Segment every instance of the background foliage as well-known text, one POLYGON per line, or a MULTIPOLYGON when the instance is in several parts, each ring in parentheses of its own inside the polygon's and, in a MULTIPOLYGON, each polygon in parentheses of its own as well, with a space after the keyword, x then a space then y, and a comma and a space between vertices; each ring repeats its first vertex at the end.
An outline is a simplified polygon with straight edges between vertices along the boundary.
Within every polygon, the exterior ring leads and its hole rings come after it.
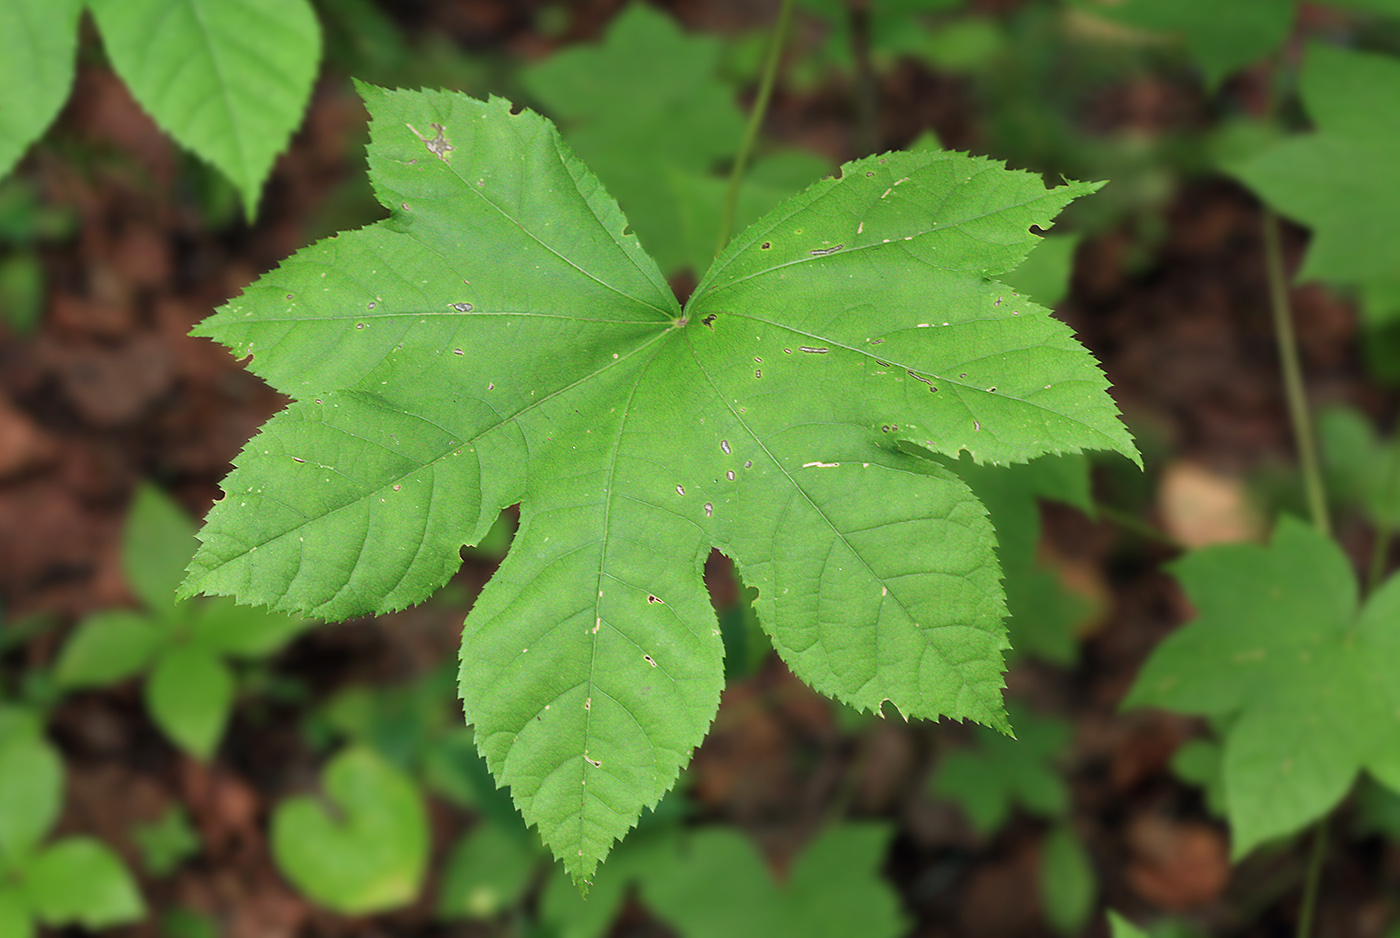
MULTIPOLYGON (((1392 0, 1337 2, 803 0, 756 153, 739 191, 737 229, 855 156, 940 143, 1060 180, 1109 180, 1075 205, 1007 282, 1065 320, 1102 363, 1147 465, 1144 475, 1119 458, 1046 457, 1009 470, 948 461, 992 516, 1007 593, 1013 741, 960 726, 874 718, 812 696, 772 654, 742 577, 718 554, 703 561, 728 683, 706 745, 581 898, 492 779, 452 693, 461 620, 513 540, 518 510, 482 512, 462 569, 424 606, 331 627, 202 598, 175 603, 172 589, 230 458, 284 399, 188 330, 290 254, 333 232, 382 220, 364 176, 365 119, 349 76, 389 87, 440 86, 522 102, 550 118, 615 198, 675 294, 690 297, 714 250, 720 203, 752 98, 773 12, 739 4, 302 3, 2 2, 0 33, 25 36, 0 68, 0 602, 0 935, 38 927, 127 928, 134 934, 652 934, 1265 935, 1299 930, 1316 857, 1318 933, 1383 936, 1400 926, 1400 825, 1393 562, 1399 232, 1400 11, 1392 0), (1299 473, 1270 317, 1270 264, 1284 272, 1320 442, 1331 537, 1295 520, 1317 512, 1299 473)), ((288 392, 310 375, 288 372, 271 385, 288 392)), ((277 367, 261 344, 252 367, 277 367)))

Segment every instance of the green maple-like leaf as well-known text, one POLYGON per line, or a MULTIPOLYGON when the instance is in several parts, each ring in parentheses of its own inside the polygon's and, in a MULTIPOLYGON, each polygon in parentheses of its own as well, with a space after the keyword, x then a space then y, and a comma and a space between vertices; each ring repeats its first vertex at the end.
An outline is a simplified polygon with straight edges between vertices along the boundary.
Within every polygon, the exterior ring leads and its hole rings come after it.
POLYGON ((1380 283, 1400 287, 1400 270, 1396 262, 1395 245, 1400 242, 1400 186, 1395 169, 1400 163, 1400 62, 1391 57, 1315 45, 1309 48, 1301 80, 1302 99, 1318 130, 1282 142, 1229 169, 1281 213, 1312 228, 1313 238, 1298 277, 1364 284, 1380 283))
POLYGON ((987 160, 943 152, 897 153, 856 161, 773 210, 730 243, 682 309, 615 204, 543 117, 450 93, 392 92, 363 87, 373 121, 370 174, 390 219, 303 250, 197 329, 252 358, 250 368, 297 401, 270 421, 237 459, 182 587, 332 618, 398 609, 425 598, 458 568, 461 546, 482 539, 504 505, 521 502, 519 533, 464 625, 461 678, 465 712, 492 772, 575 878, 586 878, 614 842, 669 788, 714 716, 722 679, 722 640, 700 571, 712 546, 734 558, 776 649, 810 685, 865 710, 889 700, 908 716, 970 718, 1005 729, 1000 698, 1003 606, 992 530, 978 501, 931 453, 1004 462, 1098 446, 1136 455, 1094 362, 1064 326, 991 279, 1019 262, 1064 203, 1095 187, 1079 183, 1046 190, 1039 178, 987 160))
POLYGON ((1237 858, 1268 839, 1293 833, 1325 814, 1341 800, 1362 768, 1393 789, 1400 790, 1400 659, 1400 577, 1393 578, 1362 606, 1349 560, 1333 542, 1293 519, 1283 518, 1269 546, 1233 545, 1203 549, 1176 563, 1176 572, 1200 616, 1160 645, 1145 666, 1124 705, 1153 705, 1230 721, 1224 732, 1223 770, 1226 804, 1237 858))

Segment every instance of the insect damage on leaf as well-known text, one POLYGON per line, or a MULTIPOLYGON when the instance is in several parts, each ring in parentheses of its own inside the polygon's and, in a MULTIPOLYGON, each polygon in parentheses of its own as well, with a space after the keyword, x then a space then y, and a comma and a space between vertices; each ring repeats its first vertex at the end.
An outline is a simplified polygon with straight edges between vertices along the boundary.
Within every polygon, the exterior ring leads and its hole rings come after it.
POLYGON ((270 420, 236 460, 183 587, 331 618, 395 610, 426 598, 458 568, 461 545, 479 541, 504 506, 521 503, 517 539, 463 625, 461 688, 466 716, 492 772, 575 879, 585 880, 617 839, 668 789, 713 720, 722 683, 721 633, 702 581, 702 563, 713 547, 734 558, 775 647, 802 679, 858 708, 875 710, 887 698, 907 716, 969 718, 1006 730, 1001 700, 1004 608, 992 528, 971 490, 932 457, 968 451, 980 462, 1021 462, 1042 453, 1109 448, 1137 457, 1093 359, 1049 313, 991 279, 1017 265, 1063 205, 1095 185, 1044 187, 1039 178, 989 160, 942 152, 892 153, 855 162, 771 211, 721 253, 683 310, 611 198, 540 115, 451 93, 388 91, 360 86, 373 119, 369 175, 390 219, 305 248, 195 330, 253 358, 249 367, 296 402, 270 420), (440 127, 452 160, 422 159, 425 140, 409 127, 440 127))

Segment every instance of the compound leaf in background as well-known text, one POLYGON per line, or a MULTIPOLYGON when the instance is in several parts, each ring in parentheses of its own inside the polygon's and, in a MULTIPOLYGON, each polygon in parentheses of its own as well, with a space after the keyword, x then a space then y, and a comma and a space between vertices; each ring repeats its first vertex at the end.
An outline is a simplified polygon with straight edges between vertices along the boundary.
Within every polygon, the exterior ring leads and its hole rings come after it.
POLYGON ((1390 119, 1400 111, 1400 59, 1319 45, 1309 46, 1301 80, 1302 99, 1317 131, 1285 140, 1245 161, 1227 168, 1282 214, 1311 228, 1313 236, 1298 278, 1330 280, 1344 283, 1400 285, 1394 246, 1400 239, 1400 180, 1394 169, 1400 162, 1400 120, 1390 119))
POLYGON ((1229 75, 1259 61, 1281 45, 1290 32, 1295 15, 1295 2, 1291 0, 1230 0, 1226 4, 1210 0, 1089 0, 1081 5, 1113 21, 1136 28, 1169 33, 1178 36, 1204 72, 1208 87, 1215 88, 1229 75))
POLYGON ((1066 202, 1095 185, 1055 187, 992 161, 937 151, 866 158, 789 200, 742 233, 717 259, 683 311, 615 204, 540 115, 444 92, 392 92, 361 86, 373 118, 369 161, 376 190, 391 218, 304 249, 197 328, 252 359, 250 368, 294 399, 243 451, 205 525, 183 594, 201 591, 334 618, 397 609, 426 598, 459 567, 461 545, 482 539, 502 508, 520 501, 520 528, 507 557, 464 623, 461 682, 465 713, 491 771, 574 877, 585 880, 610 848, 672 784, 715 715, 722 678, 721 634, 700 574, 712 546, 733 557, 777 650, 805 681, 861 710, 889 700, 907 716, 968 718, 1006 729, 1000 697, 1005 628, 992 529, 979 502, 931 453, 1004 463, 1098 447, 1137 456, 1093 359, 1049 313, 991 279, 1017 265, 1066 202))
POLYGON ((59 112, 73 85, 78 39, 78 18, 83 6, 82 0, 9 0, 0 5, 0 35, 6 36, 4 56, 0 56, 0 88, 4 88, 4 99, 0 103, 0 177, 7 176, 31 144, 41 136, 59 112))
POLYGON ((1397 792, 1400 787, 1400 687, 1393 678, 1400 670, 1400 577, 1392 578, 1361 607, 1351 563, 1334 543, 1298 521, 1284 517, 1268 546, 1231 544, 1190 553, 1174 567, 1199 616, 1158 646, 1140 674, 1124 706, 1156 706, 1228 721, 1223 732, 1223 770, 1226 806, 1233 836, 1233 855, 1240 858, 1261 842, 1294 833, 1328 812, 1343 798, 1362 768, 1397 792))
POLYGON ((931 793, 956 801, 980 835, 987 836, 999 829, 1009 816, 1013 806, 1018 804, 1030 813, 1043 818, 1062 818, 1069 810, 1069 790, 1053 761, 1069 746, 1072 728, 1066 722, 1012 709, 1011 715, 1019 737, 1014 740, 983 730, 977 748, 952 752, 942 760, 930 782, 931 793))
POLYGON ((307 0, 87 0, 113 66, 137 100, 163 130, 225 174, 239 191, 247 218, 256 214, 261 188, 277 155, 284 149, 306 110, 321 54, 321 32, 314 12, 307 0))
POLYGON ((42 852, 25 870, 24 890, 30 906, 39 920, 48 925, 78 924, 90 930, 138 921, 145 916, 145 906, 140 893, 128 870, 112 849, 94 838, 71 837, 60 841, 42 852))
POLYGON ((330 812, 313 798, 302 796, 289 799, 277 807, 272 822, 272 853, 283 873, 306 895, 327 908, 347 914, 366 914, 411 904, 422 886, 430 846, 427 817, 421 796, 411 780, 369 750, 357 747, 342 752, 329 763, 322 777, 326 793, 334 807, 330 812))

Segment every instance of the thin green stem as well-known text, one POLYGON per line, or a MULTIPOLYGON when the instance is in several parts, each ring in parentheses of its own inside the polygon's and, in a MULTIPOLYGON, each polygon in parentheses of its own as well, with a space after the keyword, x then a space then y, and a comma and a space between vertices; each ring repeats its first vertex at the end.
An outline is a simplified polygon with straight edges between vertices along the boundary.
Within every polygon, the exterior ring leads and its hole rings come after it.
POLYGON ((1303 476, 1306 499, 1314 524, 1321 533, 1330 537, 1331 527, 1311 417, 1308 408, 1294 329, 1288 288, 1284 267, 1278 219, 1271 210, 1266 209, 1263 218, 1263 234, 1268 282, 1275 335, 1278 346, 1290 417, 1303 476))
POLYGON ((721 215, 721 220, 716 249, 717 255, 727 245, 732 231, 739 190, 751 154, 768 107, 792 16, 794 0, 782 0, 778 18, 771 37, 756 98, 737 154, 731 170, 721 215))
POLYGON ((1166 532, 1135 516, 1096 501, 1095 510, 1101 517, 1126 531, 1176 550, 1183 551, 1188 550, 1183 544, 1166 532))
POLYGON ((1309 858, 1295 938, 1310 938, 1316 909, 1316 904, 1327 845, 1327 820, 1325 816, 1316 824, 1312 848, 1309 858))

